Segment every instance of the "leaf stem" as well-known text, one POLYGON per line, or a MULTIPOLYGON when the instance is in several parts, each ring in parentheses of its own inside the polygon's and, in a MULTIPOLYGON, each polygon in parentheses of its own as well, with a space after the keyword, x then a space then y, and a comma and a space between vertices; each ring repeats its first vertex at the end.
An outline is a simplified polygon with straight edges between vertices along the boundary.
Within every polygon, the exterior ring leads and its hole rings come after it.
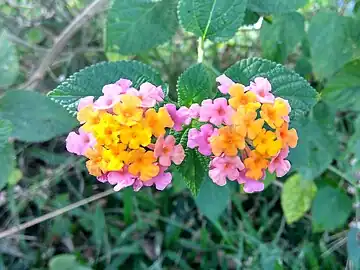
POLYGON ((331 165, 327 168, 331 171, 347 181, 350 185, 355 186, 355 182, 352 177, 346 174, 339 170, 335 167, 331 165))
POLYGON ((204 39, 201 37, 199 37, 198 42, 198 57, 197 61, 198 63, 202 63, 204 58, 204 39))

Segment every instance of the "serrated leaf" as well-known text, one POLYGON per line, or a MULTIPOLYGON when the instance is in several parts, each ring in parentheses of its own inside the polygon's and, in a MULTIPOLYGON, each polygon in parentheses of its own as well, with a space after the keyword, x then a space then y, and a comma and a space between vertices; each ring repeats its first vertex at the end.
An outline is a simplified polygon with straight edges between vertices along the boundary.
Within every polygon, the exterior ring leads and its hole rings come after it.
POLYGON ((40 93, 28 91, 8 91, 0 100, 0 118, 6 119, 12 123, 12 131, 11 136, 23 141, 30 142, 39 142, 46 141, 54 137, 65 134, 75 127, 77 123, 61 106, 53 102, 47 97, 40 94, 40 93))
POLYGON ((216 222, 220 215, 224 211, 228 204, 230 199, 230 191, 228 186, 219 186, 213 183, 211 179, 207 176, 206 176, 200 188, 200 190, 195 200, 197 206, 202 213, 213 222, 216 222))
POLYGON ((248 26, 246 25, 253 25, 253 24, 257 23, 260 18, 259 14, 248 9, 246 9, 244 19, 242 25, 248 26))
POLYGON ((356 267, 360 267, 360 229, 356 228, 351 228, 348 233, 347 236, 347 246, 348 256, 352 263, 355 267, 355 269, 357 269, 356 267))
POLYGON ((297 74, 281 65, 270 61, 258 58, 251 58, 239 61, 225 71, 225 74, 233 80, 241 83, 245 85, 249 85, 250 81, 260 76, 268 78, 272 86, 272 91, 274 95, 288 100, 292 109, 290 116, 292 120, 299 118, 308 112, 316 103, 317 92, 311 87, 307 81, 297 74))
POLYGON ((11 135, 12 129, 12 125, 10 121, 2 119, 0 119, 0 151, 8 142, 9 136, 11 135))
POLYGON ((71 254, 60 254, 58 255, 57 255, 52 258, 51 259, 49 263, 49 270, 91 270, 91 268, 86 266, 81 265, 76 259, 76 256, 71 254))
POLYGON ((155 47, 171 39, 177 29, 178 25, 176 13, 177 4, 177 0, 152 0, 148 1, 138 0, 114 0, 112 5, 108 13, 106 32, 106 51, 117 52, 127 55, 141 52, 155 47))
POLYGON ((347 64, 326 82, 325 88, 322 92, 323 99, 333 106, 340 110, 349 110, 350 107, 352 111, 353 110, 360 110, 360 104, 359 100, 360 96, 360 59, 355 59, 347 64))
POLYGON ((250 0, 248 5, 249 9, 250 9, 257 12, 266 13, 287 13, 293 11, 295 11, 299 8, 304 6, 307 2, 307 0, 250 0))
MULTIPOLYGON (((60 104, 73 114, 76 114, 76 109, 79 99, 88 96, 93 96, 96 98, 102 95, 102 89, 104 85, 114 83, 121 78, 129 79, 133 81, 133 87, 138 87, 145 82, 149 82, 158 85, 163 85, 160 75, 153 69, 149 66, 137 61, 120 61, 116 62, 103 62, 88 67, 72 75, 63 82, 55 89, 49 93, 49 96, 56 102, 60 104)), ((166 86, 162 89, 165 90, 166 86)))
POLYGON ((329 77, 351 59, 352 53, 352 45, 349 39, 350 38, 347 29, 347 20, 335 12, 326 12, 322 11, 315 15, 312 19, 310 23, 308 34, 312 58, 313 69, 315 74, 319 79, 323 79, 329 77))
POLYGON ((0 70, 0 88, 4 88, 14 83, 17 77, 19 70, 19 62, 15 47, 9 39, 5 30, 0 32, 0 63, 1 61, 0 70))
POLYGON ((260 33, 260 38, 263 56, 268 59, 273 60, 277 62, 283 62, 287 59, 288 55, 294 51, 297 44, 301 42, 301 41, 305 35, 304 24, 304 18, 301 14, 296 12, 289 13, 280 15, 274 17, 272 23, 264 22, 263 23, 260 33))
POLYGON ((352 209, 352 201, 345 193, 338 189, 329 186, 325 186, 319 190, 314 200, 312 208, 312 220, 313 228, 317 231, 332 231, 343 226, 351 213, 352 209))
POLYGON ((298 220, 302 218, 305 214, 311 207, 312 200, 315 196, 317 188, 313 181, 311 181, 304 179, 298 174, 296 174, 287 179, 282 190, 281 197, 281 204, 287 223, 291 224, 298 220))
POLYGON ((204 99, 213 98, 216 94, 216 80, 216 74, 212 70, 201 63, 194 65, 190 67, 179 77, 177 85, 178 97, 178 102, 180 106, 189 106, 194 103, 201 103, 204 99))
POLYGON ((6 185, 11 174, 14 171, 16 158, 15 152, 12 144, 8 143, 3 146, 3 147, 0 152, 0 172, 1 170, 0 179, 0 190, 6 185))
POLYGON ((180 23, 185 30, 193 33, 204 40, 206 39, 215 40, 224 40, 229 39, 234 36, 239 27, 241 26, 245 15, 247 0, 213 0, 209 1, 197 0, 180 0, 178 8, 178 12, 180 23))
POLYGON ((295 169, 300 172, 305 179, 313 180, 324 172, 338 153, 338 137, 335 132, 336 131, 335 124, 335 111, 324 103, 318 103, 313 110, 312 116, 307 117, 297 122, 294 127, 297 129, 299 139, 297 147, 291 150, 289 156, 293 169, 295 169))

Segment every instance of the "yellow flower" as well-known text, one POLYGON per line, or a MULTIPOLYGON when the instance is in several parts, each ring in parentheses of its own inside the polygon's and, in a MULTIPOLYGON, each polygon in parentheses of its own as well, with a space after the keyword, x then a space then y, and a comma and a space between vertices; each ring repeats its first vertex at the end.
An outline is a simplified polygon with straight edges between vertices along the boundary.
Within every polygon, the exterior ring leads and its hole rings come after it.
POLYGON ((141 103, 141 101, 138 97, 126 94, 121 96, 121 103, 117 103, 113 108, 113 112, 117 115, 116 118, 119 123, 123 125, 130 126, 134 125, 139 122, 140 122, 143 117, 143 111, 140 107, 141 103))
POLYGON ((129 145, 129 148, 133 149, 137 149, 141 146, 148 146, 151 142, 151 138, 152 134, 151 129, 140 124, 137 124, 130 127, 126 127, 121 130, 120 135, 121 142, 127 145, 129 145))
POLYGON ((246 110, 255 111, 259 108, 260 108, 261 105, 257 100, 256 94, 250 91, 245 92, 245 88, 243 85, 239 84, 235 84, 231 86, 229 90, 229 95, 230 93, 231 97, 229 100, 229 103, 232 108, 236 110, 241 107, 245 107, 246 110))
POLYGON ((174 123, 167 110, 163 107, 161 107, 157 113, 154 109, 148 109, 145 113, 145 125, 151 129, 152 133, 155 137, 163 136, 165 133, 165 129, 166 127, 170 128, 173 127, 174 123))
POLYGON ((146 152, 144 148, 140 148, 136 150, 132 150, 129 155, 129 162, 130 164, 128 170, 131 174, 135 175, 139 175, 140 180, 145 181, 149 180, 154 177, 158 175, 159 171, 159 166, 158 166, 153 163, 157 160, 156 159, 153 152, 152 151, 148 151, 146 152))
POLYGON ((281 127, 284 122, 284 118, 288 116, 289 112, 289 109, 287 104, 284 100, 276 98, 274 104, 263 104, 260 112, 261 118, 265 120, 270 127, 275 129, 281 127))
POLYGON ((120 124, 115 120, 114 116, 108 113, 104 113, 101 118, 99 124, 93 126, 93 133, 95 137, 98 144, 108 146, 114 143, 116 143, 115 144, 119 142, 119 137, 121 128, 122 128, 120 124))
POLYGON ((262 155, 256 151, 252 151, 249 153, 249 157, 244 160, 244 164, 246 169, 246 177, 253 178, 251 179, 259 180, 263 175, 263 170, 267 168, 269 161, 262 155))
POLYGON ((261 131, 256 137, 253 142, 255 148, 256 148, 257 152, 263 155, 275 156, 280 150, 282 146, 282 144, 280 140, 276 140, 276 136, 274 132, 270 131, 265 131, 267 130, 263 129, 261 131))
POLYGON ((102 159, 102 155, 101 157, 102 151, 102 147, 100 147, 96 146, 95 149, 90 148, 86 151, 85 156, 89 159, 86 163, 86 166, 90 174, 97 177, 102 175, 101 165, 102 159))
POLYGON ((232 121, 234 126, 239 134, 241 134, 244 138, 246 135, 249 139, 253 140, 262 129, 264 123, 264 119, 257 119, 256 121, 257 115, 256 111, 248 111, 247 112, 245 108, 239 108, 236 112, 232 117, 232 121))
POLYGON ((84 130, 88 132, 92 131, 93 126, 99 123, 104 112, 96 110, 93 107, 93 105, 88 105, 80 110, 77 115, 77 118, 80 123, 84 123, 83 128, 84 130))
POLYGON ((236 156, 238 152, 238 149, 244 149, 245 147, 245 138, 240 134, 233 128, 229 126, 223 126, 225 127, 221 127, 218 131, 218 134, 213 135, 210 139, 210 143, 212 151, 213 152, 215 156, 219 156, 223 153, 228 156, 236 156))

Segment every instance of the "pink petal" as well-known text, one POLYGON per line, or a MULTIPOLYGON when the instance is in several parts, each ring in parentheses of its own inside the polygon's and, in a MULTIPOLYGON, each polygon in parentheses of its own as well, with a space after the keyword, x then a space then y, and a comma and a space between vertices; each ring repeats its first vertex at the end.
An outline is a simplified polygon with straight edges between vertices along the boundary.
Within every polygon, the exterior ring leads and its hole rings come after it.
POLYGON ((118 80, 115 84, 121 87, 122 89, 122 93, 120 94, 126 93, 128 89, 129 89, 132 84, 132 81, 130 80, 121 78, 121 79, 118 80))
POLYGON ((104 174, 102 175, 98 177, 97 176, 97 180, 103 183, 107 182, 108 180, 108 175, 106 174, 104 174))
POLYGON ((192 104, 189 109, 189 115, 192 119, 199 118, 200 114, 200 110, 201 108, 199 104, 192 104))
POLYGON ((122 87, 116 84, 108 84, 103 87, 102 91, 105 96, 112 96, 112 97, 120 95, 125 93, 122 87))
POLYGON ((143 187, 143 183, 140 179, 136 179, 134 183, 133 182, 133 187, 134 191, 138 192, 136 191, 138 191, 143 187))
POLYGON ((172 154, 172 160, 176 165, 180 165, 184 159, 185 155, 184 149, 183 149, 182 145, 179 144, 174 147, 174 150, 172 154))
POLYGON ((103 95, 105 96, 100 96, 94 103, 94 108, 99 110, 103 110, 110 109, 116 104, 119 102, 120 102, 120 96, 119 96, 103 95))
POLYGON ((167 166, 167 167, 171 165, 171 159, 170 155, 161 155, 159 158, 159 164, 163 166, 167 166))
POLYGON ((207 100, 202 101, 200 110, 200 114, 199 121, 204 122, 208 122, 212 116, 213 110, 213 106, 214 106, 211 99, 207 99, 207 100))
POLYGON ((227 94, 229 90, 229 89, 234 83, 233 81, 224 74, 223 74, 216 78, 216 83, 217 81, 220 85, 218 87, 219 91, 224 94, 227 94))
POLYGON ((264 190, 264 183, 260 181, 252 180, 248 180, 244 185, 244 192, 249 193, 260 192, 264 190))
POLYGON ((226 176, 220 169, 214 168, 210 170, 209 171, 209 176, 215 184, 216 184, 220 186, 224 186, 226 183, 226 176))
POLYGON ((83 108, 89 105, 92 105, 93 103, 94 97, 92 96, 89 96, 79 99, 77 110, 79 111, 83 108))
POLYGON ((191 128, 189 131, 188 135, 188 139, 187 146, 192 149, 193 149, 198 146, 198 137, 200 136, 200 132, 195 128, 191 128))

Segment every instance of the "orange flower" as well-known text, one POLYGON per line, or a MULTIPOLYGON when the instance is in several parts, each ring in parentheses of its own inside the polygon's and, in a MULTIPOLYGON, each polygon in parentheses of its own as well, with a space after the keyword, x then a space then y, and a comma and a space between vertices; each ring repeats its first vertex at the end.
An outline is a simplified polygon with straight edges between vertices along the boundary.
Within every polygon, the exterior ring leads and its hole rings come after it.
POLYGON ((119 123, 123 125, 130 126, 134 125, 139 122, 140 122, 143 117, 143 110, 140 108, 141 104, 141 100, 136 96, 126 94, 121 96, 121 103, 117 103, 113 108, 114 113, 118 115, 117 116, 116 118, 119 123))
POLYGON ((214 155, 219 156, 223 153, 228 156, 236 156, 238 152, 238 149, 244 149, 245 147, 245 138, 238 133, 235 128, 228 126, 223 126, 225 127, 221 127, 218 131, 218 134, 213 135, 210 139, 210 144, 214 155))
POLYGON ((263 129, 261 131, 254 140, 253 143, 258 153, 262 154, 263 155, 275 156, 280 150, 282 146, 282 144, 280 140, 276 140, 276 136, 274 132, 270 131, 265 131, 267 130, 263 129))
POLYGON ((150 151, 145 152, 145 149, 141 148, 140 148, 136 150, 132 150, 129 155, 129 161, 130 165, 128 169, 131 174, 135 175, 139 175, 140 180, 145 181, 149 180, 154 177, 158 175, 160 170, 159 166, 158 166, 153 163, 157 160, 156 159, 154 155, 154 152, 150 151))
POLYGON ((163 107, 161 107, 157 113, 154 109, 148 109, 145 113, 145 126, 149 127, 151 129, 152 133, 155 137, 163 136, 165 133, 165 129, 166 127, 170 128, 174 126, 174 123, 167 110, 163 107))
POLYGON ((229 95, 230 93, 231 97, 229 101, 230 106, 236 110, 241 107, 245 107, 246 110, 252 110, 254 111, 258 109, 261 105, 257 100, 256 94, 250 91, 245 92, 245 88, 243 85, 239 84, 235 84, 231 86, 229 90, 229 95))
POLYGON ((274 104, 263 104, 260 113, 261 117, 265 120, 270 127, 275 129, 279 127, 283 124, 285 120, 284 119, 288 116, 289 112, 288 104, 283 100, 278 98, 276 98, 274 104))
POLYGON ((253 140, 256 136, 260 132, 262 128, 264 123, 264 119, 257 119, 256 121, 257 115, 256 111, 248 111, 247 112, 245 108, 239 108, 236 112, 232 117, 232 121, 234 126, 239 134, 241 134, 245 138, 246 134, 249 139, 253 140))
POLYGON ((281 141, 284 146, 288 145, 289 147, 294 148, 297 146, 298 137, 297 135, 297 131, 293 128, 289 130, 289 128, 288 130, 289 124, 285 122, 280 128, 276 130, 276 134, 278 139, 281 141))
POLYGON ((253 178, 251 179, 259 180, 263 175, 263 170, 267 168, 269 161, 262 155, 256 151, 254 150, 249 153, 249 157, 244 160, 244 164, 246 169, 247 169, 246 173, 246 177, 253 178))

